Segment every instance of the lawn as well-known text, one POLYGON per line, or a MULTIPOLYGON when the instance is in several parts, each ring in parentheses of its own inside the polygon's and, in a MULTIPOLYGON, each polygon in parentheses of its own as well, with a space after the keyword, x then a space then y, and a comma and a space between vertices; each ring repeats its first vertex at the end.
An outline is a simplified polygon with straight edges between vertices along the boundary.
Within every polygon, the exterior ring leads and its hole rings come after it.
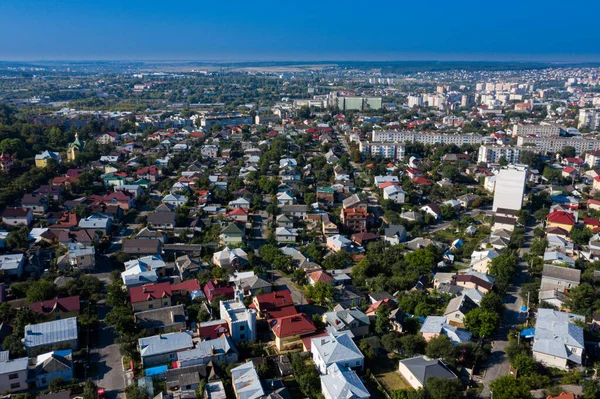
POLYGON ((376 378, 384 387, 389 392, 395 390, 412 389, 410 385, 401 377, 398 371, 398 363, 396 360, 390 359, 386 356, 379 356, 370 367, 373 374, 376 378))

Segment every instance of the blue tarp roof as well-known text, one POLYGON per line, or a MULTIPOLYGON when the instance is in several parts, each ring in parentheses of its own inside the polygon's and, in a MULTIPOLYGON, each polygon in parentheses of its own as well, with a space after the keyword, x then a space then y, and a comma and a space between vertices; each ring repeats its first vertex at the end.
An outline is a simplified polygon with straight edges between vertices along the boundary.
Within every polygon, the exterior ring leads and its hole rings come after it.
POLYGON ((145 375, 149 377, 166 373, 168 369, 168 365, 160 365, 162 366, 158 366, 145 369, 145 375))
POLYGON ((530 328, 521 331, 521 336, 525 338, 533 338, 535 333, 535 328, 530 328))

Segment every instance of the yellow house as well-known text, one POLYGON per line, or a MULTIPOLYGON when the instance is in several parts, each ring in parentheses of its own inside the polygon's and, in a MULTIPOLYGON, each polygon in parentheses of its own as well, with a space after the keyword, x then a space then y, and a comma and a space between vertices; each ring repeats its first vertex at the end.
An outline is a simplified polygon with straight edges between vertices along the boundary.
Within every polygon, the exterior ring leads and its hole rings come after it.
POLYGON ((36 167, 38 167, 42 168, 47 166, 49 158, 50 159, 54 159, 59 164, 62 160, 60 154, 50 151, 47 150, 35 156, 35 163, 36 167))
POLYGON ((559 227, 569 232, 570 232, 576 223, 575 216, 571 213, 564 211, 555 211, 548 214, 547 219, 547 228, 555 227, 559 227))
POLYGON ((78 135, 76 132, 74 142, 70 143, 67 152, 67 156, 69 161, 74 161, 81 150, 83 146, 78 137, 78 135))

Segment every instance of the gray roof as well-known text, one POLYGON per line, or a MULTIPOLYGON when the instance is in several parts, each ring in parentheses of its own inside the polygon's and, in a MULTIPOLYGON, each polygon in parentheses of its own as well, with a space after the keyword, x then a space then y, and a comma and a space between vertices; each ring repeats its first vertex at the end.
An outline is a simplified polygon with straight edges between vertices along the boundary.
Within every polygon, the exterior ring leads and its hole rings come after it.
POLYGON ((440 360, 435 360, 429 359, 423 356, 420 356, 402 360, 399 362, 404 365, 415 377, 420 383, 424 385, 428 377, 451 379, 455 379, 458 377, 440 360))
POLYGON ((17 359, 9 360, 9 351, 2 351, 0 354, 0 375, 5 374, 12 373, 20 371, 26 371, 28 368, 28 358, 26 357, 17 359))
POLYGON ((78 335, 77 332, 77 318, 75 317, 31 325, 25 326, 25 333, 24 344, 25 348, 31 348, 40 346, 51 345, 67 341, 76 340, 78 335))
POLYGON ((576 355, 572 354, 568 347, 584 349, 584 332, 582 327, 572 324, 576 321, 580 321, 585 322, 585 317, 580 315, 557 311, 552 309, 538 309, 534 338, 533 351, 573 361, 580 364, 582 360, 580 355, 576 355))
POLYGON ((238 399, 257 399, 266 394, 265 393, 254 365, 253 361, 250 361, 235 368, 231 369, 232 383, 238 399))
POLYGON ((360 358, 361 360, 364 356, 348 334, 344 333, 339 335, 335 335, 329 334, 329 336, 319 337, 312 339, 312 347, 315 348, 325 362, 326 365, 339 362, 343 362, 360 358))
POLYGON ((566 281, 574 282, 579 283, 581 276, 581 270, 564 267, 560 266, 552 265, 544 265, 543 268, 542 276, 556 279, 566 281))
POLYGON ((327 368, 327 374, 320 377, 321 378, 322 386, 328 391, 330 399, 346 399, 350 398, 355 399, 367 399, 371 397, 369 392, 361 380, 353 370, 335 364, 327 368))
POLYGON ((146 329, 163 328, 183 323, 184 327, 186 321, 184 305, 177 305, 163 308, 150 310, 139 312, 134 315, 135 321, 141 328, 146 329))
POLYGON ((147 219, 149 223, 154 224, 162 225, 167 224, 175 224, 176 213, 172 211, 156 211, 148 215, 147 219))
POLYGON ((450 300, 444 313, 446 315, 458 311, 465 315, 472 310, 478 307, 476 303, 468 296, 459 296, 450 300))
POLYGON ((213 339, 208 341, 198 342, 196 348, 186 351, 179 352, 177 355, 178 361, 183 362, 198 359, 210 358, 214 356, 219 356, 224 355, 235 349, 229 338, 230 337, 219 337, 221 338, 213 339))
POLYGON ((397 236, 401 236, 405 234, 406 230, 404 226, 402 225, 390 225, 389 227, 385 229, 384 234, 387 237, 397 236))
POLYGON ((190 334, 184 332, 182 333, 176 333, 162 334, 149 337, 141 338, 138 341, 142 357, 152 356, 160 354, 170 353, 193 348, 192 338, 190 334))
POLYGON ((338 311, 328 312, 324 314, 324 318, 330 326, 334 327, 337 331, 341 331, 346 330, 352 328, 351 323, 356 322, 358 327, 365 325, 370 325, 369 317, 363 312, 357 308, 351 308, 344 310, 338 311))

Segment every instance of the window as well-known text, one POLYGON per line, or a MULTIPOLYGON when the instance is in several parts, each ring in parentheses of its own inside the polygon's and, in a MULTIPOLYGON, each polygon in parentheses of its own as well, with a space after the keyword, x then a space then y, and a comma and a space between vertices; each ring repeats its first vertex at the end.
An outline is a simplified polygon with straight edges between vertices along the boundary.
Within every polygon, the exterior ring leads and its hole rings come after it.
POLYGON ((20 383, 14 383, 10 385, 11 389, 16 389, 20 388, 20 383))
POLYGON ((243 340, 245 339, 245 334, 240 334, 240 339, 243 340))
POLYGON ((149 304, 148 308, 151 309, 153 309, 153 304, 149 304))
POLYGON ((241 325, 243 326, 240 326, 240 331, 244 331, 245 330, 245 326, 241 325))
POLYGON ((13 380, 18 378, 18 373, 11 373, 13 374, 9 374, 9 380, 13 380))

